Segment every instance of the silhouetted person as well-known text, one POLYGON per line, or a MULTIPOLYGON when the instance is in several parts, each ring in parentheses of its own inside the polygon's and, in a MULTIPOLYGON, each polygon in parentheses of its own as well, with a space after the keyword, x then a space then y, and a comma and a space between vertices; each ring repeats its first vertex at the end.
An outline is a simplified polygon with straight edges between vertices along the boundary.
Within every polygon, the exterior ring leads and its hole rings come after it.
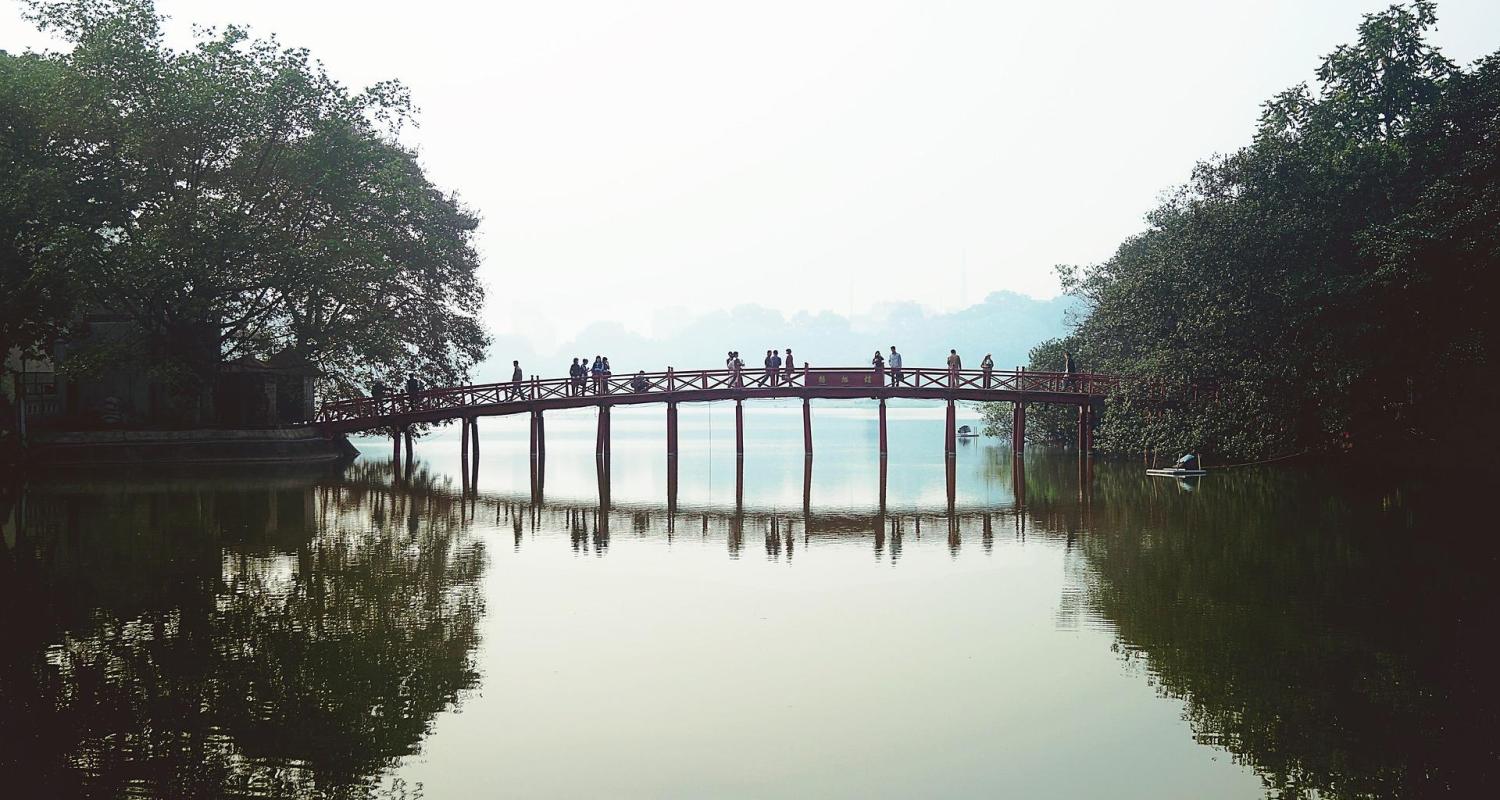
POLYGON ((631 381, 631 388, 636 392, 645 392, 649 387, 649 382, 643 369, 639 370, 631 381))
POLYGON ((991 388, 991 377, 994 366, 992 355, 987 353, 983 359, 980 366, 983 372, 983 384, 986 389, 991 388))
POLYGON ((950 354, 947 359, 947 364, 950 388, 956 388, 959 384, 960 372, 962 368, 961 360, 960 356, 956 353, 956 349, 950 349, 950 354))
POLYGON ((874 354, 871 363, 876 376, 877 383, 881 382, 885 367, 885 361, 881 352, 877 350, 874 354))
POLYGON ((741 374, 744 364, 737 351, 729 351, 726 363, 726 367, 730 373, 730 385, 734 388, 738 388, 742 386, 742 381, 741 374))
POLYGON ((887 360, 891 375, 893 384, 900 384, 902 381, 902 356, 897 350, 895 346, 890 346, 890 354, 887 360))
POLYGON ((408 404, 411 408, 415 408, 417 404, 417 396, 421 389, 421 382, 414 376, 409 376, 405 383, 405 388, 408 404))
POLYGON ((519 365, 518 360, 513 360, 513 371, 511 381, 511 389, 512 399, 518 399, 522 396, 524 375, 522 369, 519 365))
POLYGON ((582 394, 582 377, 583 371, 579 359, 575 357, 569 369, 570 389, 572 394, 582 394))
POLYGON ((785 348, 784 370, 787 380, 790 381, 795 369, 793 353, 791 348, 785 348))
POLYGON ((773 364, 773 360, 774 350, 767 350, 764 360, 764 382, 768 387, 773 382, 775 371, 773 364))
POLYGON ((769 367, 768 371, 773 385, 777 383, 777 379, 779 375, 782 364, 782 360, 779 354, 774 349, 769 352, 769 367))

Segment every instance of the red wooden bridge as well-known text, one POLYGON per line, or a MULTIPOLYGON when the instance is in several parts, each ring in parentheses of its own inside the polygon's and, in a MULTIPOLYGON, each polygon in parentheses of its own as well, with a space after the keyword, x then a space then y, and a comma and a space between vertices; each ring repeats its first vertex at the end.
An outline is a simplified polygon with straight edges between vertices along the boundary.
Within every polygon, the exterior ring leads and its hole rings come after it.
POLYGON ((892 398, 940 400, 947 402, 946 451, 950 457, 956 452, 955 402, 960 401, 1013 401, 1013 438, 1018 453, 1024 444, 1026 406, 1031 403, 1062 404, 1078 407, 1078 445, 1084 453, 1091 447, 1094 407, 1123 380, 1116 376, 1087 373, 909 368, 899 372, 861 368, 818 368, 805 365, 797 370, 692 370, 581 378, 531 378, 520 381, 433 389, 378 398, 354 398, 323 403, 313 424, 328 432, 382 431, 393 434, 398 461, 403 433, 410 457, 411 425, 461 419, 465 462, 472 442, 477 461, 478 442, 477 417, 531 414, 531 454, 539 459, 545 455, 544 411, 588 407, 599 408, 597 455, 608 458, 611 407, 659 402, 666 405, 666 446, 669 457, 677 454, 677 403, 735 400, 737 453, 743 455, 743 400, 762 398, 802 398, 805 455, 813 455, 811 399, 878 399, 880 455, 887 454, 886 400, 892 398))

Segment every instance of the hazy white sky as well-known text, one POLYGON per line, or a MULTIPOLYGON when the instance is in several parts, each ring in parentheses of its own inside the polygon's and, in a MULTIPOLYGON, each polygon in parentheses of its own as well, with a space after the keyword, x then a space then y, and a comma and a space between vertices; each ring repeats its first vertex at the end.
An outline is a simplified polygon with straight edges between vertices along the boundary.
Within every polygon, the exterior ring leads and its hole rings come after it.
MULTIPOLYGON (((423 113, 409 138, 437 183, 454 189, 484 217, 480 238, 491 331, 544 343, 575 334, 588 320, 617 320, 645 334, 663 307, 709 309, 751 302, 782 310, 867 311, 878 303, 906 300, 948 310, 1004 288, 1044 298, 1057 293, 1053 264, 1100 261, 1136 229, 1161 192, 1186 179, 1194 160, 1247 143, 1262 101, 1291 84, 1310 79, 1321 55, 1352 39, 1361 14, 1388 5, 1375 0, 1084 2, 682 2, 158 0, 185 43, 189 25, 239 22, 313 52, 338 78, 355 87, 395 76, 409 85, 423 113)), ((1466 63, 1500 47, 1500 1, 1444 0, 1436 39, 1451 57, 1466 63)), ((0 48, 44 45, 11 5, 0 5, 0 48)))

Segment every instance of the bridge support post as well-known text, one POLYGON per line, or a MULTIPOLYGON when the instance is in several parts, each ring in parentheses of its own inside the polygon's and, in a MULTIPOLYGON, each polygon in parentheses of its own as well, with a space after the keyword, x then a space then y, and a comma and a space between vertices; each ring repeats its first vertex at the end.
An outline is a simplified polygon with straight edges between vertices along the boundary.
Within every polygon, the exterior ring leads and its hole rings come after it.
POLYGON ((735 512, 737 517, 743 515, 744 495, 744 464, 743 459, 738 459, 736 466, 735 512))
POLYGON ((473 471, 477 482, 478 469, 480 457, 480 444, 477 423, 477 417, 470 419, 469 427, 472 446, 473 464, 473 471))
POLYGON ((667 455, 670 460, 678 456, 678 411, 676 402, 669 402, 667 406, 666 423, 667 427, 666 436, 667 455))
POLYGON ((810 399, 804 396, 802 405, 803 415, 804 449, 805 453, 805 458, 810 459, 813 455, 813 444, 810 405, 810 399))
MULTIPOLYGON (((879 425, 879 454, 882 458, 886 457, 888 450, 887 417, 887 410, 886 401, 883 396, 879 401, 878 421, 879 425)), ((882 473, 884 469, 884 463, 882 460, 882 473)))
POLYGON ((1088 456, 1091 444, 1091 407, 1087 403, 1079 406, 1078 412, 1077 445, 1080 456, 1088 456))
POLYGON ((599 410, 596 446, 596 456, 608 459, 610 447, 610 406, 602 405, 599 410))
POLYGON ((408 475, 412 472, 414 458, 414 450, 412 429, 410 425, 406 425, 403 429, 402 435, 404 440, 405 454, 405 470, 408 475))
MULTIPOLYGON (((545 429, 543 412, 534 409, 530 416, 530 457, 535 460, 545 460, 545 429)), ((476 453, 477 451, 477 439, 476 441, 476 453)))
POLYGON ((1087 436, 1086 439, 1087 450, 1091 455, 1094 448, 1094 430, 1097 419, 1097 411, 1091 402, 1087 407, 1088 411, 1088 423, 1086 431, 1087 436))
POLYGON ((744 432, 743 409, 742 401, 736 398, 735 403, 736 443, 736 454, 738 459, 743 459, 744 455, 744 432))
POLYGON ((460 418, 461 428, 461 467, 465 481, 467 481, 469 470, 470 427, 472 423, 471 419, 467 417, 460 418))
POLYGON ((945 471, 947 508, 950 524, 953 522, 956 502, 956 459, 952 457, 945 459, 946 473, 945 471))
POLYGON ((810 504, 812 480, 813 459, 809 454, 804 460, 803 503, 804 525, 804 534, 806 531, 806 524, 810 514, 810 504))
POLYGON ((392 428, 393 450, 393 470, 399 474, 401 461, 401 430, 398 428, 392 428))
POLYGON ((675 454, 670 454, 667 460, 667 501, 669 520, 675 516, 677 508, 678 486, 678 460, 675 454))
POLYGON ((596 518, 599 525, 607 526, 608 513, 611 508, 611 480, 609 460, 607 454, 596 461, 596 467, 598 486, 599 508, 596 518))
POLYGON ((1023 456, 1026 433, 1025 426, 1025 403, 1018 401, 1013 403, 1013 423, 1012 428, 1013 456, 1018 457, 1023 456))
POLYGON ((531 459, 530 464, 531 496, 533 506, 539 506, 543 503, 544 496, 545 474, 545 457, 531 459))
POLYGON ((1023 516, 1026 503, 1026 486, 1024 461, 1018 459, 1013 462, 1012 469, 1012 485, 1018 519, 1023 516))
POLYGON ((945 448, 945 455, 951 459, 956 455, 956 401, 949 398, 946 403, 945 448))

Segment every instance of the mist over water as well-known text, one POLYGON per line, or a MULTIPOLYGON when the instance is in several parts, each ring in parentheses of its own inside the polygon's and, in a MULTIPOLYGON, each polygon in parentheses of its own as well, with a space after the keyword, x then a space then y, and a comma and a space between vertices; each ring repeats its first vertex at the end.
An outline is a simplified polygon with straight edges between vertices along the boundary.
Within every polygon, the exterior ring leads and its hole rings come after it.
POLYGON ((0 664, 0 775, 12 796, 611 797, 711 796, 1340 797, 1441 795, 1484 785, 1494 776, 1494 693, 1488 673, 1491 550, 1455 544, 1442 518, 1408 492, 1372 492, 1314 468, 1230 471, 1189 483, 1144 477, 1138 464, 1079 464, 1074 454, 1033 450, 1018 471, 1007 448, 990 439, 960 440, 949 504, 939 408, 892 408, 883 509, 874 407, 814 405, 815 455, 806 481, 799 405, 746 403, 746 457, 736 464, 732 404, 681 407, 676 505, 669 514, 663 409, 616 409, 606 507, 601 507, 593 411, 548 414, 544 481, 535 492, 525 417, 481 419, 481 460, 473 496, 464 499, 455 429, 420 440, 413 474, 394 472, 387 439, 360 440, 363 457, 342 471, 57 475, 8 490, 2 502, 5 659, 0 664))

